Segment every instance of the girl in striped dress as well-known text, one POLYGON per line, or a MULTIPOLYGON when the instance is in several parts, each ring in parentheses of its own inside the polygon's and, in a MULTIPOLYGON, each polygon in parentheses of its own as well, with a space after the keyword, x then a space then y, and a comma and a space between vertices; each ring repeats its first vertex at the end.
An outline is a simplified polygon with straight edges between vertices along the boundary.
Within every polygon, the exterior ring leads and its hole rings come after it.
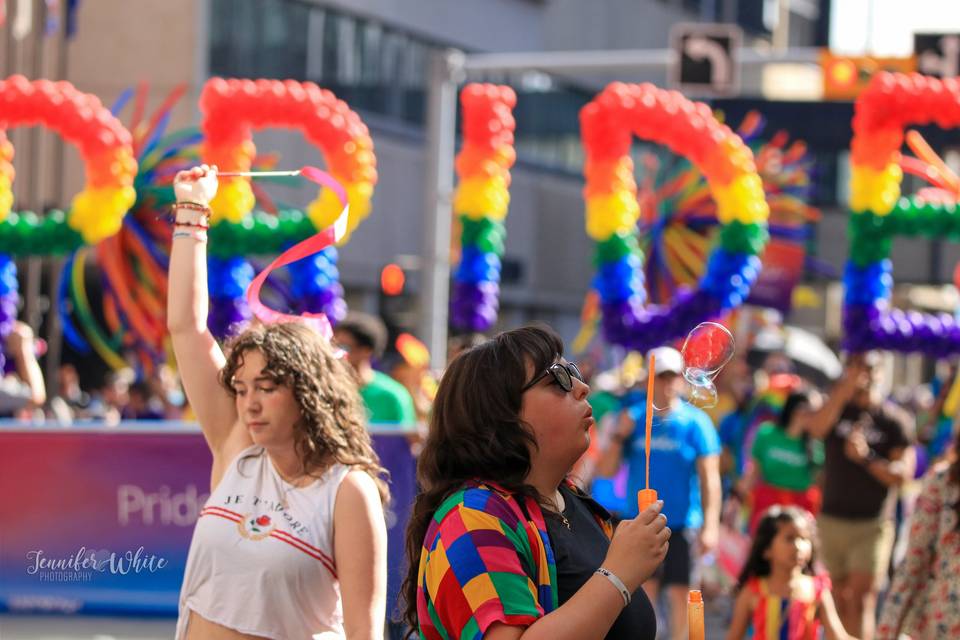
POLYGON ((784 507, 777 505, 767 510, 759 522, 748 559, 739 578, 739 590, 730 627, 727 634, 727 640, 739 640, 748 636, 754 640, 817 640, 822 624, 828 639, 850 640, 840 621, 832 595, 829 576, 814 572, 816 563, 812 517, 805 511, 796 507, 784 507))

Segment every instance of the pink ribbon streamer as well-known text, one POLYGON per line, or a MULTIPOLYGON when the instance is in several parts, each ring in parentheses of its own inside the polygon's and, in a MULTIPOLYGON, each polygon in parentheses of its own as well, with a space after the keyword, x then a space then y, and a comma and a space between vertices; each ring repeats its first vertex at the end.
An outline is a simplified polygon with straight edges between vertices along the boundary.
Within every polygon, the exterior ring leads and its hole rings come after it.
POLYGON ((331 189, 338 197, 344 208, 333 225, 302 241, 281 254, 253 279, 246 292, 247 302, 253 314, 265 324, 288 321, 297 321, 302 322, 313 328, 329 342, 333 335, 332 327, 326 314, 307 312, 297 315, 289 315, 267 307, 260 300, 260 291, 268 276, 275 270, 314 254, 339 241, 345 236, 348 218, 349 206, 345 189, 329 174, 315 167, 305 166, 299 170, 302 176, 323 187, 331 189))

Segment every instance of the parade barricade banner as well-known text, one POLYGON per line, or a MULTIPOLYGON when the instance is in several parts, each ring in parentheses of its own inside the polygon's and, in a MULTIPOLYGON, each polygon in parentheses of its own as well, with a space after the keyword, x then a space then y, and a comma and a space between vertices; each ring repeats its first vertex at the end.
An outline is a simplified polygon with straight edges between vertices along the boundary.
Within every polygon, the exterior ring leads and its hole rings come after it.
MULTIPOLYGON (((189 423, 125 423, 116 428, 92 427, 48 428, 0 427, 0 492, 6 510, 0 530, 0 612, 54 612, 91 614, 176 616, 179 591, 195 522, 209 492, 211 456, 197 427, 189 423)), ((390 474, 393 501, 387 513, 390 603, 393 608, 401 577, 404 529, 415 493, 414 464, 406 438, 400 433, 375 433, 373 442, 390 474)))
POLYGON ((805 253, 803 247, 781 241, 773 240, 768 243, 762 259, 763 266, 759 276, 750 293, 746 303, 776 309, 785 314, 789 314, 792 304, 792 292, 803 276, 805 253))

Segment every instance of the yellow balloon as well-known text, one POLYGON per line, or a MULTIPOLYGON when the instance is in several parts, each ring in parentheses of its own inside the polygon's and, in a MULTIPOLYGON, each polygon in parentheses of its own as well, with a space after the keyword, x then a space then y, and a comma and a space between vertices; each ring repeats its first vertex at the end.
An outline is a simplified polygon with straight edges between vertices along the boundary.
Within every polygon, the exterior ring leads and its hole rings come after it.
POLYGON ((328 189, 323 189, 318 198, 314 199, 307 207, 307 214, 316 229, 320 230, 325 229, 332 225, 340 214, 343 208, 337 195, 332 191, 328 189))
POLYGON ((866 167, 858 166, 854 166, 851 171, 850 192, 850 208, 855 211, 867 211, 870 207, 870 196, 877 173, 866 167))
POLYGON ((68 224, 80 233, 87 243, 94 244, 118 232, 121 228, 123 215, 134 203, 136 194, 132 187, 106 187, 97 189, 88 188, 75 196, 72 203, 68 224))
POLYGON ((729 190, 732 198, 741 202, 746 202, 756 197, 759 193, 762 198, 763 189, 761 179, 755 174, 741 174, 730 183, 729 190))
POLYGON ((900 192, 899 183, 890 183, 883 189, 874 195, 870 204, 871 209, 877 216, 886 216, 893 210, 900 197, 900 192))
POLYGON ((216 195, 210 204, 212 212, 210 224, 215 224, 223 220, 235 223, 239 223, 245 215, 251 212, 255 205, 255 199, 249 182, 245 180, 232 180, 225 184, 221 184, 216 195))
POLYGON ((729 185, 714 188, 713 192, 713 196, 717 206, 717 216, 720 223, 726 225, 733 221, 736 217, 736 213, 738 205, 729 185))
POLYGON ((873 211, 875 196, 869 189, 861 188, 856 192, 855 197, 851 197, 851 207, 857 210, 873 211))
POLYGON ((598 241, 604 241, 608 239, 615 233, 621 232, 627 233, 635 229, 637 220, 640 212, 639 206, 633 193, 628 191, 620 191, 602 196, 595 196, 588 199, 586 217, 586 229, 589 236, 598 241))
POLYGON ((740 209, 736 212, 736 219, 745 225, 761 223, 766 221, 769 216, 769 205, 764 199, 754 199, 753 200, 742 204, 740 209))
POLYGON ((509 204, 509 197, 506 182, 503 176, 488 177, 468 179, 461 182, 456 189, 453 206, 457 213, 467 215, 473 219, 481 219, 486 216, 500 221, 505 218, 509 204))
POLYGON ((126 214, 135 204, 137 195, 136 190, 132 185, 119 188, 118 198, 121 212, 120 217, 126 214))
POLYGON ((112 217, 103 217, 94 224, 86 227, 80 231, 81 235, 86 243, 91 244, 96 244, 102 240, 112 236, 119 232, 122 225, 122 218, 112 217))
POLYGON ((902 182, 903 176, 903 171, 901 166, 897 163, 889 163, 885 169, 884 173, 886 178, 895 182, 898 183, 902 182))
POLYGON ((13 197, 11 191, 4 191, 0 190, 0 222, 5 221, 12 209, 13 201, 13 197))
POLYGON ((349 214, 347 235, 344 239, 341 244, 345 242, 360 223, 363 220, 369 215, 371 208, 371 200, 374 186, 371 182, 362 181, 364 182, 348 183, 346 186, 347 196, 350 207, 349 214))
MULTIPOLYGON (((348 202, 350 206, 346 235, 340 242, 344 244, 363 219, 369 215, 371 208, 371 200, 373 192, 373 183, 363 181, 352 183, 344 183, 348 202)), ((342 212, 343 206, 338 196, 331 189, 322 189, 318 197, 306 207, 307 216, 318 230, 326 229, 334 223, 342 212)))
POLYGON ((881 172, 866 166, 854 166, 851 171, 850 194, 850 208, 854 211, 871 211, 877 215, 885 216, 891 212, 900 196, 900 185, 903 175, 902 170, 898 164, 890 163, 881 172))

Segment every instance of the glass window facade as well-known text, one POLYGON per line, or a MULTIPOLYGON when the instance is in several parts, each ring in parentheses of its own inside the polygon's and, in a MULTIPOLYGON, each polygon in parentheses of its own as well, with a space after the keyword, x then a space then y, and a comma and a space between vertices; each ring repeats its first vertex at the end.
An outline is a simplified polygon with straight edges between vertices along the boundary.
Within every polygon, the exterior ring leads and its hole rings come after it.
POLYGON ((329 89, 356 109, 371 111, 415 124, 423 122, 425 76, 428 52, 437 45, 388 28, 381 24, 304 2, 292 0, 212 0, 212 13, 219 18, 211 23, 210 54, 210 71, 212 75, 257 78, 288 78, 313 81, 329 89))
MULTIPOLYGON (((251 78, 288 78, 313 81, 334 93, 357 110, 418 128, 424 124, 427 68, 431 52, 451 46, 367 17, 362 17, 301 0, 213 0, 210 39, 210 74, 219 76, 251 78)), ((587 90, 534 70, 509 74, 498 73, 475 79, 509 84, 518 92, 516 142, 519 162, 571 175, 582 176, 583 154, 579 130, 579 110, 593 98, 594 90, 587 90)), ((816 139, 816 131, 795 132, 795 127, 806 120, 792 118, 790 130, 807 140, 813 150, 823 150, 823 144, 816 139)), ((756 106, 767 115, 777 104, 764 104, 756 106)), ((681 5, 685 0, 668 0, 668 4, 681 5)), ((722 0, 714 0, 716 8, 725 6, 722 0)), ((742 102, 718 100, 716 105, 742 102)), ((635 144, 635 153, 641 153, 643 145, 635 144)), ((849 124, 849 114, 840 119, 849 124)), ((778 119, 771 116, 771 126, 778 119)))
MULTIPOLYGON (((427 68, 431 52, 448 44, 430 40, 376 21, 298 0, 212 0, 212 13, 219 18, 211 22, 210 75, 250 78, 287 78, 312 81, 330 90, 358 111, 367 112, 419 127, 424 123, 427 68)), ((583 155, 579 137, 578 110, 592 98, 592 92, 567 86, 542 73, 528 72, 521 74, 485 78, 492 82, 504 82, 514 87, 520 97, 515 113, 517 121, 517 148, 520 161, 564 172, 581 174, 583 155)))

